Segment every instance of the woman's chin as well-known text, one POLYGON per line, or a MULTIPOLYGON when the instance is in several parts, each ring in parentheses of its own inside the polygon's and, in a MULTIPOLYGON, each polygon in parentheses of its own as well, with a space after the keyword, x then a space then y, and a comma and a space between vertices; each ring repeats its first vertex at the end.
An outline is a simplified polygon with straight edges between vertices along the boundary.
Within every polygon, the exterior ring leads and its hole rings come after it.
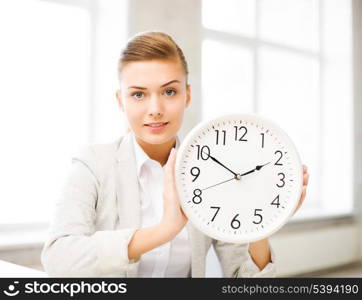
POLYGON ((139 137, 145 142, 149 144, 160 145, 160 144, 164 144, 170 141, 175 135, 169 134, 170 133, 157 134, 147 133, 149 134, 144 134, 140 136, 139 137))

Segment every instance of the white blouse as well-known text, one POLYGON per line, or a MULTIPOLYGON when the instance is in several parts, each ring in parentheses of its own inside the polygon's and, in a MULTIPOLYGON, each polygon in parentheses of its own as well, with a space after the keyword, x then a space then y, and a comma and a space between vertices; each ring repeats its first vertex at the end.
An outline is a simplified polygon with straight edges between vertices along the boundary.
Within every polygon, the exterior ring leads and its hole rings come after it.
MULTIPOLYGON (((182 230, 173 240, 162 245, 142 255, 138 271, 138 277, 190 277, 191 267, 191 247, 186 226, 182 230)), ((152 226, 160 222, 163 214, 163 199, 164 173, 164 169, 159 162, 151 159, 143 150, 136 140, 133 132, 132 137, 134 146, 141 201, 141 220, 142 228, 152 226)), ((176 150, 180 144, 178 137, 176 137, 176 150)))

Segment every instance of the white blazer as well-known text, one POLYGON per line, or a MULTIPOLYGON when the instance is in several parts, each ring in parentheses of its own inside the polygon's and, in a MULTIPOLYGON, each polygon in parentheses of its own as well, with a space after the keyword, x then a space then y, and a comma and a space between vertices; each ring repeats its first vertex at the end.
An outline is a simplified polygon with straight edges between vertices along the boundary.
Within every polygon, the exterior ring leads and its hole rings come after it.
MULTIPOLYGON (((61 195, 57 199, 48 237, 41 254, 41 261, 48 276, 65 277, 137 277, 137 272, 140 261, 128 260, 128 244, 135 230, 140 229, 141 219, 140 198, 136 170, 135 155, 130 132, 113 143, 92 145, 87 147, 76 157, 72 158, 72 168, 62 190, 61 195)), ((253 261, 248 251, 248 244, 239 245, 217 241, 205 235, 193 226, 190 221, 186 224, 189 234, 192 254, 191 277, 205 277, 205 261, 209 248, 213 245, 221 265, 224 277, 275 277, 275 269, 274 254, 271 249, 272 261, 261 272, 253 261)))

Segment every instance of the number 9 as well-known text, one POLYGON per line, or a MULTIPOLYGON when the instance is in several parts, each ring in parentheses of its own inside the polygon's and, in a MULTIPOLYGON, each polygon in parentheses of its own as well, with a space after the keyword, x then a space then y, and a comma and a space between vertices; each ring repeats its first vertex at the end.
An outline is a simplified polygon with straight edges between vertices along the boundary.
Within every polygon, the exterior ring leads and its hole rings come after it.
POLYGON ((197 179, 200 174, 200 169, 197 167, 193 167, 190 171, 191 175, 195 176, 193 177, 195 178, 191 181, 193 182, 197 179), (196 174, 194 174, 195 172, 193 171, 196 171, 196 174))

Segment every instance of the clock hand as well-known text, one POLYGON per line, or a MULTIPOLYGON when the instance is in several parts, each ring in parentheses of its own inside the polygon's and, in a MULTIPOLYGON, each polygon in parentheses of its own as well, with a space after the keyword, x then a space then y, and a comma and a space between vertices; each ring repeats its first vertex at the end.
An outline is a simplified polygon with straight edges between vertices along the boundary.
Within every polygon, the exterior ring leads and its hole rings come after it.
POLYGON ((208 156, 209 157, 215 162, 217 163, 229 171, 233 174, 235 179, 238 179, 238 175, 239 177, 240 175, 234 172, 224 165, 214 157, 209 154, 207 154, 208 156))
POLYGON ((221 184, 235 179, 235 177, 232 178, 219 183, 213 185, 205 188, 203 189, 202 190, 202 191, 210 188, 221 184))
POLYGON ((267 163, 263 165, 258 165, 253 169, 240 175, 240 176, 244 176, 249 174, 252 173, 257 170, 258 171, 263 167, 269 164, 270 162, 267 163))

